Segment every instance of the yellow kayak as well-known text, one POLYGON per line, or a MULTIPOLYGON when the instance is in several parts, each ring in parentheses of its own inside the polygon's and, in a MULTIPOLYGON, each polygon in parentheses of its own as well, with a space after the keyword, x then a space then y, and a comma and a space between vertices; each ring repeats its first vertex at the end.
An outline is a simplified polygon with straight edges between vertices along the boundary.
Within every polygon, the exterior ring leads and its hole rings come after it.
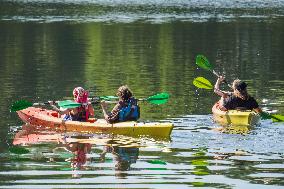
POLYGON ((260 115, 253 111, 249 110, 242 111, 238 110, 233 110, 223 111, 219 109, 219 103, 217 102, 212 108, 213 116, 213 120, 218 123, 222 125, 230 125, 247 126, 251 126, 259 123, 260 117, 260 115))
POLYGON ((141 135, 146 135, 162 137, 167 137, 171 134, 173 127, 173 123, 149 122, 141 122, 131 121, 109 124, 103 119, 91 119, 87 122, 71 121, 64 121, 59 115, 56 111, 40 108, 31 107, 18 111, 17 112, 19 117, 26 123, 37 126, 41 126, 47 129, 52 129, 58 131, 82 132, 89 133, 108 133, 134 136, 141 135))

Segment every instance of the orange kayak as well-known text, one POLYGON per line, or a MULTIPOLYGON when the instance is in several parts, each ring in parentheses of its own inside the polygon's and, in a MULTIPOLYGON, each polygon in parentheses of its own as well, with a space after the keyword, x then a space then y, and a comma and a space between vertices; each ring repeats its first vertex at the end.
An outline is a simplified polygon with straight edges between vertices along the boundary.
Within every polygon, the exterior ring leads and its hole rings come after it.
POLYGON ((59 115, 56 111, 40 108, 30 107, 16 112, 18 113, 18 115, 24 122, 32 125, 41 126, 47 129, 50 129, 58 131, 83 132, 86 133, 108 133, 134 136, 141 135, 145 135, 163 137, 168 137, 171 133, 174 126, 173 123, 149 122, 141 122, 131 121, 109 124, 103 119, 91 119, 87 122, 71 121, 64 121, 59 115))
POLYGON ((260 118, 259 114, 256 113, 256 112, 249 110, 242 111, 238 110, 233 110, 223 111, 219 109, 219 104, 218 102, 212 107, 213 117, 214 121, 222 125, 236 125, 251 126, 256 124, 259 122, 260 118))

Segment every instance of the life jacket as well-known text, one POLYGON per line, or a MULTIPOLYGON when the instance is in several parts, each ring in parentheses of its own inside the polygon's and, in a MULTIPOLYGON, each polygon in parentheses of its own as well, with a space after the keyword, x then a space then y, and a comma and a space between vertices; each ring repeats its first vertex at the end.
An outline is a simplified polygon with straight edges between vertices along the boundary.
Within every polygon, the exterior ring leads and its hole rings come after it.
POLYGON ((137 100, 133 98, 130 98, 126 104, 126 106, 122 107, 120 111, 119 112, 119 119, 117 119, 121 122, 126 121, 137 121, 140 117, 140 108, 138 104, 137 105, 137 100))

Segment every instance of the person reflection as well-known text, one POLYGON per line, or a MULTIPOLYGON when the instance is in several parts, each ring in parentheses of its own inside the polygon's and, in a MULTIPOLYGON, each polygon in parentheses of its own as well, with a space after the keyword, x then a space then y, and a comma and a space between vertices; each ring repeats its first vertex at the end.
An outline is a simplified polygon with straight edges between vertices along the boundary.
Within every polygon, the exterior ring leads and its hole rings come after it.
MULTIPOLYGON (((71 162, 71 169, 76 170, 80 170, 84 169, 84 166, 88 160, 87 156, 91 151, 92 146, 90 143, 82 142, 82 140, 88 139, 88 136, 84 136, 68 137, 58 133, 50 132, 46 132, 43 130, 37 129, 30 125, 23 125, 21 130, 16 133, 13 141, 13 145, 25 145, 30 144, 28 145, 43 143, 57 143, 56 147, 52 149, 52 153, 64 155, 67 151, 69 155, 67 160, 71 162), (70 154, 72 156, 70 159, 70 154)), ((52 156, 49 160, 51 161, 55 161, 52 156)))
POLYGON ((74 157, 72 158, 71 159, 71 168, 73 169, 77 169, 82 170, 84 165, 87 161, 88 160, 87 155, 91 150, 91 144, 89 143, 84 143, 72 142, 67 144, 66 143, 66 148, 73 153, 74 157))
POLYGON ((111 146, 104 146, 103 152, 101 154, 101 162, 105 162, 105 157, 107 153, 112 153, 113 155, 114 161, 116 162, 115 165, 115 170, 120 171, 126 171, 130 169, 130 165, 134 163, 136 163, 137 160, 139 155, 139 148, 135 147, 129 147, 111 146))

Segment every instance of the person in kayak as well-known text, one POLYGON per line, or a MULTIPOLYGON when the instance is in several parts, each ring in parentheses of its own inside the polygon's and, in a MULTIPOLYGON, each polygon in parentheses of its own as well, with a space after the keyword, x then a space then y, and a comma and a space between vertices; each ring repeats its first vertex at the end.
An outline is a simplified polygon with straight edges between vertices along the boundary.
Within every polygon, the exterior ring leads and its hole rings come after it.
POLYGON ((247 84, 241 80, 237 79, 233 81, 232 86, 233 92, 220 90, 220 84, 226 79, 222 76, 218 77, 218 78, 214 87, 214 91, 217 95, 221 96, 219 107, 222 111, 239 109, 242 110, 253 110, 257 112, 262 112, 256 100, 248 94, 247 89, 247 84))
POLYGON ((124 86, 119 87, 116 95, 119 97, 119 100, 110 113, 107 112, 107 103, 104 101, 101 102, 101 105, 105 120, 109 123, 121 122, 126 121, 136 121, 139 119, 140 115, 140 109, 136 99, 133 96, 133 94, 127 85, 122 85, 124 86))
POLYGON ((54 101, 49 101, 50 105, 54 108, 53 109, 62 115, 64 115, 63 118, 63 120, 68 121, 66 120, 79 121, 88 121, 89 117, 95 116, 94 115, 94 109, 90 102, 89 104, 88 98, 89 92, 84 89, 81 87, 76 87, 75 89, 74 87, 73 93, 74 101, 82 104, 80 107, 64 109, 60 109, 55 106, 54 101))

